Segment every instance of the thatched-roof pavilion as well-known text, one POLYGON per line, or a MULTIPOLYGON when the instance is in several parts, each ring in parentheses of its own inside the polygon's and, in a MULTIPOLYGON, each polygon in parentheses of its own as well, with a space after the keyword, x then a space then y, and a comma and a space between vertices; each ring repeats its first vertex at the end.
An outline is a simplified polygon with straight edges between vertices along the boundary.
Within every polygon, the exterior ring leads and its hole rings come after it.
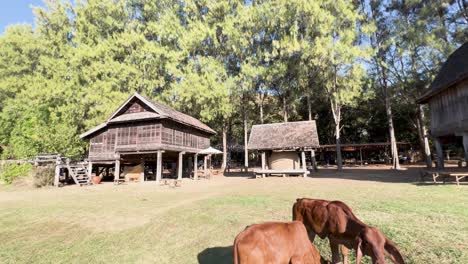
POLYGON ((314 149, 320 147, 315 121, 302 121, 298 122, 276 123, 271 124, 253 125, 248 144, 248 150, 256 150, 262 152, 262 174, 272 174, 276 173, 281 174, 294 174, 299 172, 305 176, 308 172, 306 168, 305 159, 305 151, 311 151, 312 159, 315 168, 315 156, 314 149), (302 170, 299 165, 299 150, 301 153, 302 170), (268 168, 267 170, 266 157, 268 154, 268 168))
POLYGON ((465 153, 465 158, 468 162, 468 41, 451 54, 440 70, 430 87, 417 101, 419 104, 429 104, 431 113, 431 124, 430 135, 434 138, 438 159, 438 164, 439 168, 443 168, 443 151, 441 142, 447 137, 463 137, 463 142, 465 153))
POLYGON ((135 93, 131 96, 103 123, 82 134, 80 137, 90 141, 89 156, 89 174, 95 165, 94 171, 98 174, 100 166, 106 166, 109 171, 109 164, 115 166, 114 179, 118 181, 121 171, 121 164, 131 166, 140 165, 146 170, 141 172, 140 181, 151 180, 159 181, 162 177, 164 168, 169 166, 172 171, 177 171, 177 178, 181 179, 184 171, 190 171, 193 167, 195 179, 197 175, 197 156, 200 151, 210 146, 210 136, 215 135, 215 131, 197 119, 135 93), (184 169, 183 163, 187 164, 184 169))

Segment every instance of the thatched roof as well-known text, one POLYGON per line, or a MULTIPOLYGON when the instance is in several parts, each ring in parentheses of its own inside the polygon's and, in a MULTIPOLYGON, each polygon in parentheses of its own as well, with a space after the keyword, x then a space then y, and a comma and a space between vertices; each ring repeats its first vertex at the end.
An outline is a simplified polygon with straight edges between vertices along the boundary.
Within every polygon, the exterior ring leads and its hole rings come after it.
POLYGON ((468 78, 468 42, 467 42, 450 55, 446 62, 444 63, 436 77, 432 83, 430 87, 417 101, 417 102, 422 104, 426 103, 434 96, 438 94, 448 88, 467 78, 468 78))
POLYGON ((111 116, 105 123, 99 125, 80 135, 80 138, 85 138, 101 130, 111 123, 117 123, 132 122, 144 120, 159 119, 169 119, 182 124, 193 127, 210 134, 216 134, 216 132, 208 126, 197 119, 159 103, 150 100, 137 93, 135 93, 126 100, 111 116), (145 109, 148 108, 151 112, 128 113, 124 114, 125 110, 135 101, 139 101, 144 105, 145 109))
POLYGON ((275 123, 271 124, 255 125, 252 128, 248 145, 248 149, 253 150, 292 150, 310 148, 315 148, 319 147, 319 142, 316 125, 315 121, 301 121, 299 122, 275 123))

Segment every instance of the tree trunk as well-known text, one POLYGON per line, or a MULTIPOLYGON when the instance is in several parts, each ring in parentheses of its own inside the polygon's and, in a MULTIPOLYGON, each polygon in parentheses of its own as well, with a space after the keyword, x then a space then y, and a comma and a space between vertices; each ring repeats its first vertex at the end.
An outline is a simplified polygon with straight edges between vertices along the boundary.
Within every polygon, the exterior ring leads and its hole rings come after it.
POLYGON ((288 122, 288 118, 287 105, 286 98, 284 95, 283 100, 283 108, 284 122, 288 122))
POLYGON ((311 121, 312 119, 312 111, 311 100, 310 95, 307 95, 307 100, 308 116, 308 120, 311 121))
POLYGON ((425 125, 425 117, 424 112, 423 105, 418 105, 418 118, 417 116, 418 134, 420 139, 421 147, 425 160, 427 168, 431 168, 432 167, 432 163, 431 154, 429 143, 426 126, 425 125))
POLYGON ((221 170, 224 172, 227 166, 227 150, 228 152, 227 145, 227 137, 228 123, 226 119, 223 124, 222 138, 223 146, 223 150, 222 165, 221 170))
POLYGON ((245 170, 249 169, 248 168, 248 150, 247 146, 248 142, 248 114, 245 108, 244 109, 244 154, 245 152, 244 158, 244 162, 245 170))
POLYGON ((335 124, 336 142, 336 149, 337 167, 338 171, 340 171, 340 173, 343 169, 342 160, 341 146, 340 135, 340 122, 338 121, 337 120, 335 124))
POLYGON ((260 121, 262 125, 264 122, 264 115, 263 110, 264 112, 263 106, 264 108, 263 103, 263 98, 260 103, 260 121))
POLYGON ((331 107, 333 116, 335 123, 335 127, 336 147, 336 156, 337 168, 340 173, 343 169, 342 160, 341 146, 340 135, 341 128, 340 130, 341 114, 341 106, 333 100, 331 100, 331 107))
POLYGON ((398 170, 400 169, 400 167, 398 155, 398 151, 396 139, 394 130, 393 117, 392 108, 390 102, 390 101, 387 95, 385 95, 385 104, 388 122, 388 126, 390 139, 391 148, 392 160, 392 168, 398 170))

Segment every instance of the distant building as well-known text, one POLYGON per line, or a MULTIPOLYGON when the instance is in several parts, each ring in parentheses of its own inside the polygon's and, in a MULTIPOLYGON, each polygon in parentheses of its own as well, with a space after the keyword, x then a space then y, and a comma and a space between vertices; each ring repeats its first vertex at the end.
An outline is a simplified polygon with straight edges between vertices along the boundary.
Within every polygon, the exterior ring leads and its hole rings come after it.
POLYGON ((89 160, 91 169, 98 172, 100 167, 115 166, 114 175, 115 179, 119 179, 122 165, 143 165, 146 169, 142 174, 140 180, 161 180, 164 164, 176 165, 170 169, 177 170, 178 179, 182 177, 182 170, 197 168, 197 152, 210 147, 210 136, 217 134, 213 129, 196 119, 159 103, 154 102, 136 93, 131 96, 102 124, 84 133, 79 137, 89 140, 89 160), (187 166, 183 167, 184 162, 187 166))
POLYGON ((451 54, 440 70, 430 87, 417 101, 420 104, 428 104, 430 108, 431 124, 430 133, 434 140, 437 153, 438 163, 438 168, 443 168, 443 148, 442 143, 449 137, 463 137, 463 141, 465 158, 468 162, 468 41, 451 54))
POLYGON ((315 121, 302 121, 298 122, 292 122, 254 125, 251 130, 248 146, 248 150, 256 150, 262 153, 262 170, 269 171, 278 171, 278 175, 282 172, 292 172, 285 174, 293 174, 293 172, 302 170, 305 171, 305 152, 310 150, 313 157, 314 155, 313 150, 319 147, 319 142, 316 125, 315 121), (303 155, 300 160, 299 152, 303 155))

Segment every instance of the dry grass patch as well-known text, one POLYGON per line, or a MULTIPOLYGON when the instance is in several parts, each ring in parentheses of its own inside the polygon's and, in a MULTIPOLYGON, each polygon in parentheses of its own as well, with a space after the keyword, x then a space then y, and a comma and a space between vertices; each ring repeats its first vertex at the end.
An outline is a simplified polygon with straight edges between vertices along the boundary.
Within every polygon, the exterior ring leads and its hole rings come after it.
MULTIPOLYGON (((368 223, 379 227, 399 246, 409 263, 468 263, 468 186, 457 187, 453 185, 439 186, 417 186, 407 180, 418 175, 413 171, 393 172, 374 170, 365 171, 356 170, 337 176, 333 171, 321 171, 319 178, 269 178, 265 179, 229 178, 220 177, 210 181, 184 181, 182 188, 157 187, 151 184, 132 184, 121 186, 108 185, 85 187, 67 187, 59 189, 23 190, 8 189, 0 192, 0 263, 68 263, 72 262, 115 263, 232 263, 232 243, 234 238, 246 225, 266 221, 287 221, 291 219, 291 206, 297 197, 311 197, 342 200, 352 206, 357 216, 368 223)), ((316 240, 317 244, 323 255, 329 256, 328 241, 316 240)))

